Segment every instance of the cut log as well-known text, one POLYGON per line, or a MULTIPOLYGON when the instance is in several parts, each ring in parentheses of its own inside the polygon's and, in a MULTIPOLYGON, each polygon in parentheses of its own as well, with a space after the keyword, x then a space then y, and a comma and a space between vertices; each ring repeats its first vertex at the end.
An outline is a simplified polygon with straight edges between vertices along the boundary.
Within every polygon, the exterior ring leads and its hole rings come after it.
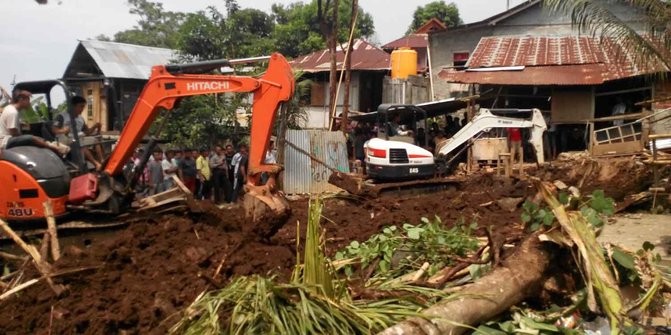
POLYGON ((538 238, 538 234, 532 234, 520 246, 517 251, 491 272, 458 293, 460 298, 442 301, 422 312, 428 318, 410 318, 379 333, 381 335, 412 335, 445 334, 456 335, 472 330, 463 326, 470 326, 474 327, 495 317, 528 298, 537 295, 542 288, 542 283, 552 275, 548 269, 556 253, 554 251, 555 246, 550 243, 543 243, 538 238))

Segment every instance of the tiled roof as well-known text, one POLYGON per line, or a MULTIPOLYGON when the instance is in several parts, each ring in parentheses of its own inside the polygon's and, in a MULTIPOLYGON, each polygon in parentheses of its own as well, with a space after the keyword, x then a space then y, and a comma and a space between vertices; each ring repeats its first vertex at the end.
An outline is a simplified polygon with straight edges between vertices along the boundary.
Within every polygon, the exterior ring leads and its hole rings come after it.
POLYGON ((388 43, 382 46, 383 49, 394 49, 403 47, 416 48, 427 48, 428 44, 428 34, 411 34, 388 43))

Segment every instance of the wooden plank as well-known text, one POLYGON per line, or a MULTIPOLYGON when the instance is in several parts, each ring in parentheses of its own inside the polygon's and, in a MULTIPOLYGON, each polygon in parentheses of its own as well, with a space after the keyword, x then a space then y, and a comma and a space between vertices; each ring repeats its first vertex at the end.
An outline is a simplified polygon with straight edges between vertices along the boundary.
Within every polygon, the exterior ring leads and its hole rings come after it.
POLYGON ((626 142, 594 145, 593 150, 593 156, 610 155, 614 156, 621 155, 630 155, 639 152, 643 150, 643 145, 639 142, 635 142, 626 142))

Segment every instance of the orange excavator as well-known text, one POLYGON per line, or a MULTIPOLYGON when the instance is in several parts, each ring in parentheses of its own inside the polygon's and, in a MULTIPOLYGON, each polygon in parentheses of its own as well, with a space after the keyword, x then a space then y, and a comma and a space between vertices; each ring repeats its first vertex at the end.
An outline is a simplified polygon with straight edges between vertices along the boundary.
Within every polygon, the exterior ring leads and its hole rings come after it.
MULTIPOLYGON (((274 178, 281 168, 273 164, 264 164, 264 158, 267 151, 276 114, 282 103, 293 97, 295 81, 290 66, 282 54, 270 55, 266 72, 258 77, 212 74, 213 70, 233 65, 235 61, 219 60, 182 64, 153 66, 150 77, 124 127, 114 149, 100 172, 88 172, 83 162, 68 164, 50 150, 36 147, 22 146, 4 149, 0 157, 0 218, 13 221, 45 218, 44 203, 49 201, 56 217, 61 216, 71 211, 83 211, 116 214, 128 211, 134 198, 134 185, 142 172, 152 150, 146 150, 141 162, 128 177, 123 175, 122 170, 160 112, 174 108, 180 99, 191 96, 218 93, 252 93, 253 97, 248 175, 244 202, 247 214, 257 221, 270 215, 276 217, 288 214, 289 207, 284 198, 276 194, 274 178), (260 186, 260 175, 265 172, 271 177, 266 184, 260 186), (68 168, 76 165, 76 169, 68 168)), ((71 129, 76 129, 75 118, 71 118, 72 122, 71 129)), ((148 147, 152 148, 154 141, 150 140, 148 147)), ((245 64, 250 59, 238 61, 245 64)), ((75 135, 75 146, 78 140, 75 135)))

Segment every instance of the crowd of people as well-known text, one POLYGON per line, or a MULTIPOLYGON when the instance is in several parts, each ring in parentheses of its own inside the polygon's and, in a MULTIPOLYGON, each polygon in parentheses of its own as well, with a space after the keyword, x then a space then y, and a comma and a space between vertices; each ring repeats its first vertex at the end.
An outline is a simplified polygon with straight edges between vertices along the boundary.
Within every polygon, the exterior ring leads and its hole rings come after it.
MULTIPOLYGON (((157 148, 152 153, 143 171, 139 177, 136 192, 139 198, 160 193, 169 189, 174 186, 174 178, 178 178, 194 195, 197 200, 212 200, 216 204, 236 202, 241 196, 243 192, 243 186, 247 182, 249 153, 247 144, 239 144, 237 149, 231 144, 214 146, 213 150, 207 147, 203 147, 199 149, 170 149, 164 150, 157 148)), ((136 166, 140 166, 144 151, 140 147, 125 166, 124 172, 128 177, 136 166)), ((265 164, 276 164, 275 153, 272 149, 274 144, 271 139, 270 150, 266 153, 265 164)))

